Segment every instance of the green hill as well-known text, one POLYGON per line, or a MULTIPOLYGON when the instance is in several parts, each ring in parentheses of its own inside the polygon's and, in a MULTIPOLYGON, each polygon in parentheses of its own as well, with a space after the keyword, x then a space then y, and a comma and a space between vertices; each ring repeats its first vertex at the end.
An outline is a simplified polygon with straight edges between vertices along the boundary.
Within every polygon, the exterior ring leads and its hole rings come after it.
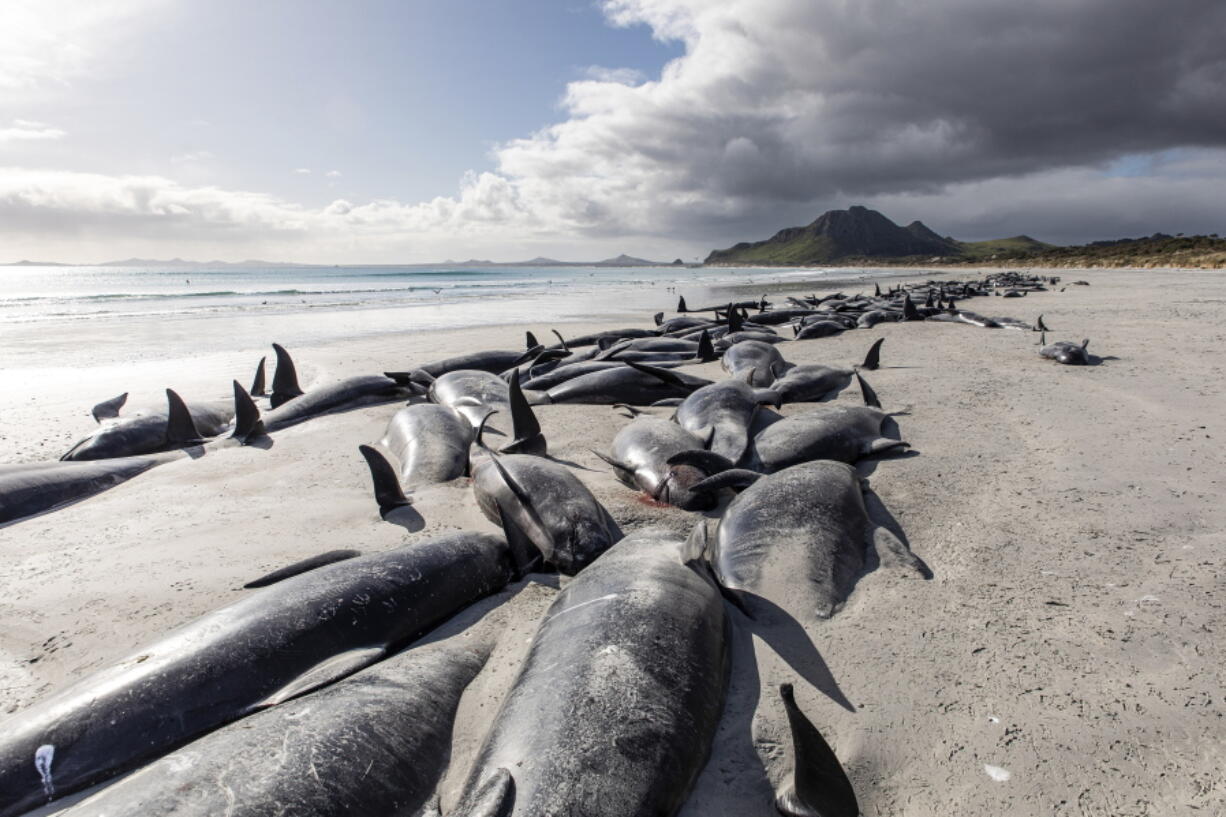
POLYGON ((942 238, 917 220, 904 229, 880 213, 861 206, 854 206, 846 210, 833 210, 825 213, 809 225, 781 230, 769 239, 757 242, 744 242, 727 249, 713 251, 706 260, 706 264, 751 265, 800 265, 823 264, 842 259, 859 258, 878 258, 931 257, 960 253, 957 242, 942 238))
POLYGON ((957 242, 962 250, 962 255, 968 260, 984 260, 997 256, 1004 255, 1015 256, 1020 254, 1028 255, 1055 249, 1055 245, 1048 244, 1024 235, 1014 237, 974 242, 957 242))
POLYGON ((878 212, 855 205, 847 210, 830 210, 807 226, 788 228, 763 241, 739 243, 727 249, 712 251, 704 263, 711 265, 744 266, 879 265, 953 265, 976 264, 1069 267, 1185 267, 1226 268, 1226 240, 1215 235, 1174 236, 1158 233, 1145 237, 1092 242, 1084 245, 1062 246, 1048 244, 1026 235, 983 241, 963 242, 937 234, 918 220, 902 228, 878 212))

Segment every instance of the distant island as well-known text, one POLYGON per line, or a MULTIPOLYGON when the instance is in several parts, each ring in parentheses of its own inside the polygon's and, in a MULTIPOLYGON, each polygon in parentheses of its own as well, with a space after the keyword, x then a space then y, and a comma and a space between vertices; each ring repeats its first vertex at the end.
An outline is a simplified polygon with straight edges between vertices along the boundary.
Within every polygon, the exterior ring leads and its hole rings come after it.
POLYGON ((1148 237, 1100 241, 1074 246, 1051 245, 1025 235, 968 243, 937 233, 918 220, 903 228, 878 212, 859 205, 848 209, 827 211, 807 226, 787 228, 762 241, 739 243, 727 249, 711 251, 704 264, 720 266, 758 266, 965 265, 1075 267, 1177 267, 1226 268, 1226 240, 1216 236, 1173 236, 1157 233, 1148 237))

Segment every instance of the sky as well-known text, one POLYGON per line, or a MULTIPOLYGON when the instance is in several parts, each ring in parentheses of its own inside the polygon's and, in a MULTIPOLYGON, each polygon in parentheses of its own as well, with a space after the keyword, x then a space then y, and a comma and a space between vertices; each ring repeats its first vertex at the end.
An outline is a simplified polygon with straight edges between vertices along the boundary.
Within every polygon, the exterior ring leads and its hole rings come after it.
POLYGON ((701 259, 711 250, 811 221, 826 210, 862 203, 903 224, 918 218, 942 234, 973 241, 1022 233, 1062 244, 1163 232, 1226 233, 1226 4, 1218 0, 713 0, 208 0, 8 0, 0 5, 0 262, 27 259, 85 263, 132 257, 356 263, 415 263, 468 258, 593 260, 622 253, 657 259, 701 259))

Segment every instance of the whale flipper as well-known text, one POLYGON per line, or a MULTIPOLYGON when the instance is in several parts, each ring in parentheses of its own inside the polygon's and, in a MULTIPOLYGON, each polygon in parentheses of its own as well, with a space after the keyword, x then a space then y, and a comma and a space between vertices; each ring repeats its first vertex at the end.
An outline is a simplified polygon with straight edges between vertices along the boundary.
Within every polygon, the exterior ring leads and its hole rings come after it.
POLYGON ((202 443, 202 438, 195 425, 190 412, 180 396, 171 389, 167 389, 166 394, 168 402, 168 414, 166 436, 168 443, 178 446, 184 446, 202 443))
POLYGON ((330 657, 305 672, 255 705, 256 709, 274 706, 301 695, 328 685, 373 664, 386 654, 386 646, 377 646, 349 650, 330 657))
POLYGON ((381 516, 385 516, 395 508, 411 505, 410 501, 405 495, 395 471, 386 458, 376 449, 367 445, 360 445, 359 450, 367 462, 371 475, 376 500, 379 506, 381 516))
POLYGON ((271 401, 272 408, 276 408, 304 393, 299 384, 296 369, 292 359, 286 350, 278 344, 274 343, 273 347, 277 358, 277 366, 274 374, 271 401))
POLYGON ((311 570, 361 555, 360 551, 349 549, 339 549, 330 551, 307 558, 278 569, 262 576, 243 585, 243 589, 250 589, 264 587, 311 570))
MULTIPOLYGON (((732 470, 736 467, 729 459, 713 451, 702 449, 693 449, 676 453, 665 461, 669 465, 687 465, 695 467, 710 475, 732 470)), ((712 434, 716 430, 712 428, 712 434)))
POLYGON ((258 408, 249 394, 244 390, 237 380, 233 382, 235 405, 235 413, 234 430, 230 437, 238 440, 244 445, 249 444, 252 439, 265 433, 264 425, 258 408))
POLYGON ((795 767, 792 785, 777 798, 776 807, 780 813, 789 817, 856 817, 860 813, 854 790, 834 752, 818 731, 796 705, 792 685, 784 683, 780 688, 793 740, 795 767))
POLYGON ((762 474, 747 469, 733 468, 713 475, 691 486, 691 491, 698 493, 712 493, 724 488, 740 489, 749 486, 761 478, 762 474))
POLYGON ((261 357, 256 369, 256 372, 249 392, 252 397, 260 397, 265 396, 266 392, 265 366, 266 362, 266 357, 261 357))
POLYGON ((102 402, 94 406, 91 412, 95 421, 100 423, 104 419, 112 419, 118 417, 120 410, 127 401, 128 393, 126 392, 118 396, 102 402))
POLYGON ((514 808, 515 800, 515 780, 507 769, 500 767, 493 774, 459 803, 448 817, 510 817, 514 808))

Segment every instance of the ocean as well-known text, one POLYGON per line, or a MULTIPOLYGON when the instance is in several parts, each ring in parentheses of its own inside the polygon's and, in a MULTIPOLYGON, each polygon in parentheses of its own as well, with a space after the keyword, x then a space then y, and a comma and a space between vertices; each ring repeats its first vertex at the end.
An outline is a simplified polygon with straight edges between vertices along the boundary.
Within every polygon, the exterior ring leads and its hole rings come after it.
POLYGON ((159 356, 189 357, 204 344, 212 352, 265 346, 273 339, 287 345, 320 345, 329 341, 378 334, 545 321, 556 322, 627 316, 641 322, 657 311, 672 311, 680 293, 693 305, 761 285, 762 291, 815 279, 872 277, 881 271, 805 269, 546 267, 449 268, 393 267, 24 267, 0 267, 0 368, 27 366, 79 367, 159 356))

